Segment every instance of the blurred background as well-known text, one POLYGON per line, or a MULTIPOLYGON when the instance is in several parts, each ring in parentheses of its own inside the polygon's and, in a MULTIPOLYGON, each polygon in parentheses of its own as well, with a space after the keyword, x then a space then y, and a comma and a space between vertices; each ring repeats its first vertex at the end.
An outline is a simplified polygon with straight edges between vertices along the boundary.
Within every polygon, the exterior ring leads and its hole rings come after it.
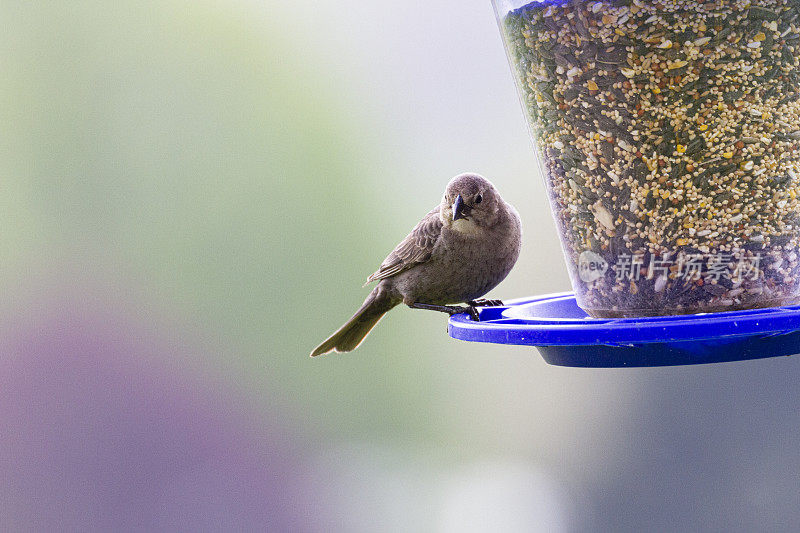
POLYGON ((367 294, 362 281, 440 197, 448 178, 467 169, 485 174, 519 209, 526 232, 518 267, 490 296, 506 299, 569 289, 568 278, 489 1, 164 1, 154 2, 1 2, 0 161, 0 527, 5 530, 334 531, 796 531, 799 523, 800 359, 788 358, 685 368, 589 370, 548 367, 533 349, 464 343, 448 339, 443 315, 397 308, 356 352, 309 359, 310 350, 351 315, 367 294))

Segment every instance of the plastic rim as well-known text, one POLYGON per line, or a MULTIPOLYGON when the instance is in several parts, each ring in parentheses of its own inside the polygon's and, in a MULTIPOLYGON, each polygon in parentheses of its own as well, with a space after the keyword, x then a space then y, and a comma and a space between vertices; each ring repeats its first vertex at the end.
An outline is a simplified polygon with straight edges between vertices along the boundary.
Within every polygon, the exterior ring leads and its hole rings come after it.
POLYGON ((449 321, 448 332, 451 337, 465 341, 532 346, 537 347, 548 363, 561 366, 606 367, 660 366, 711 363, 800 354, 800 306, 690 315, 613 319, 592 319, 579 308, 572 292, 515 300, 502 307, 480 309, 480 321, 473 321, 467 314, 453 315, 449 321))
POLYGON ((466 314, 453 316, 450 321, 451 336, 465 340, 469 331, 481 331, 495 339, 482 342, 500 342, 506 344, 545 345, 639 344, 681 340, 705 340, 725 337, 787 333, 800 330, 800 306, 690 315, 679 315, 656 317, 592 319, 578 307, 573 293, 562 293, 515 300, 504 307, 481 309, 481 322, 472 321, 466 314), (508 342, 509 338, 521 342, 508 342))

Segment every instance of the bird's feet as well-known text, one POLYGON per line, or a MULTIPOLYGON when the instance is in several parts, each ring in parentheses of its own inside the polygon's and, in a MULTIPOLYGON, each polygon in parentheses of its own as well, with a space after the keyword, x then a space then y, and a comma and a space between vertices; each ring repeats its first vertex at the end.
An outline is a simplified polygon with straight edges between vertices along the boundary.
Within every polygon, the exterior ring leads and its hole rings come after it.
POLYGON ((495 307, 504 306, 504 304, 501 300, 481 299, 478 299, 467 302, 470 306, 477 307, 495 307))
POLYGON ((468 306, 437 305, 421 303, 414 303, 410 305, 411 308, 437 311, 446 313, 451 316, 457 314, 468 313, 474 321, 480 321, 479 307, 490 307, 501 306, 504 304, 499 300, 490 300, 481 299, 468 302, 468 306))
POLYGON ((480 314, 478 308, 483 307, 497 307, 505 305, 501 300, 479 299, 478 299, 467 302, 468 305, 467 309, 472 318, 476 321, 480 321, 480 314))
POLYGON ((430 310, 435 311, 442 312, 446 313, 451 316, 457 314, 468 312, 472 315, 472 313, 468 307, 461 306, 447 305, 439 305, 420 303, 414 303, 409 305, 409 307, 416 309, 430 310))

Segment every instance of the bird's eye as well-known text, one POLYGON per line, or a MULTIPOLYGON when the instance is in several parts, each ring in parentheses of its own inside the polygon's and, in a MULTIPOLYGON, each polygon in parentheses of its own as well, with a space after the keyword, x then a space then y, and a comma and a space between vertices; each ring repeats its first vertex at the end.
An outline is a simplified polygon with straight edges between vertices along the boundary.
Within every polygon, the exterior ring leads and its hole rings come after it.
POLYGON ((482 202, 482 198, 483 199, 481 194, 478 194, 475 199, 475 204, 479 204, 482 202))

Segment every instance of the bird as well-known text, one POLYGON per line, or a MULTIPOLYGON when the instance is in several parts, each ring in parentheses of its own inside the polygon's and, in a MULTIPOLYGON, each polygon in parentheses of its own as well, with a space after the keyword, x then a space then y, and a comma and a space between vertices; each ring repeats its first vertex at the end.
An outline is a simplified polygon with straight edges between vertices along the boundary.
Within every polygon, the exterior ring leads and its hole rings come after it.
POLYGON ((401 303, 415 309, 425 309, 449 313, 469 312, 478 320, 476 305, 503 305, 500 301, 477 300, 505 279, 518 259, 521 245, 521 222, 517 210, 503 199, 491 182, 479 174, 463 173, 454 177, 448 182, 440 204, 426 214, 410 233, 385 259, 376 272, 369 276, 366 284, 378 282, 360 308, 344 325, 312 351, 312 357, 331 352, 349 352, 357 348, 372 329, 386 313, 401 303), (468 303, 469 307, 453 306, 459 303, 468 303))

